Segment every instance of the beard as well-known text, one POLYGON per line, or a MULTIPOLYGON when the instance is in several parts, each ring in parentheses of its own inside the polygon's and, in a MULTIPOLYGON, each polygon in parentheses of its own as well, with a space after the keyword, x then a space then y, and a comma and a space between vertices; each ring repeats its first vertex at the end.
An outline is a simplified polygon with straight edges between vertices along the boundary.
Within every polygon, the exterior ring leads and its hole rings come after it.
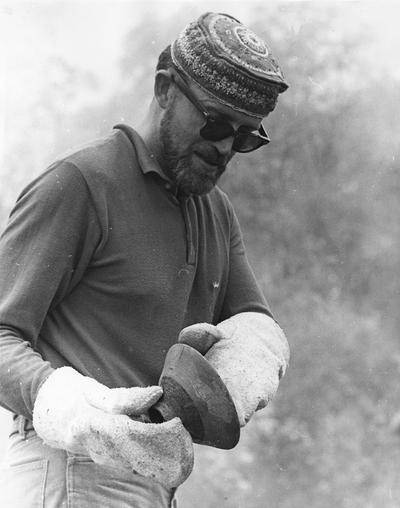
POLYGON ((187 195, 202 195, 206 194, 212 190, 225 170, 228 162, 231 157, 222 156, 213 148, 204 143, 196 145, 196 149, 189 147, 187 152, 182 153, 179 151, 180 145, 179 140, 176 135, 174 137, 174 128, 172 125, 172 108, 167 111, 161 121, 160 130, 160 136, 163 152, 163 169, 172 182, 175 184, 180 194, 187 195))

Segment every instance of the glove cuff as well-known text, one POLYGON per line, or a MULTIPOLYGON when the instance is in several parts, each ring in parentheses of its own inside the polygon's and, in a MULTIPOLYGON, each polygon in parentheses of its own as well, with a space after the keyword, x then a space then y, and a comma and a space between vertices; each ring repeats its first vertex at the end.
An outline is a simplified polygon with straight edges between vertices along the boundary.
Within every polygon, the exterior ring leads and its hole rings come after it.
POLYGON ((55 370, 44 382, 39 390, 34 404, 33 413, 33 426, 38 435, 42 438, 45 443, 56 448, 69 448, 67 444, 66 422, 70 421, 72 417, 77 414, 77 402, 83 403, 83 386, 87 378, 86 378, 71 367, 62 367, 55 370))

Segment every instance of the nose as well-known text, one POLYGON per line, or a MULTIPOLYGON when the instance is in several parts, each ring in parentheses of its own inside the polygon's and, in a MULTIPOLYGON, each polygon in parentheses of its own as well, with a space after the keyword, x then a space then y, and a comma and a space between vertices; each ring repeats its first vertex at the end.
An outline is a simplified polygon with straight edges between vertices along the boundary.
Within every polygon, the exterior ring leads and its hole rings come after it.
POLYGON ((221 156, 225 156, 229 155, 232 151, 232 147, 234 140, 234 136, 230 136, 228 137, 223 139, 219 141, 216 141, 213 143, 215 147, 218 151, 221 156))

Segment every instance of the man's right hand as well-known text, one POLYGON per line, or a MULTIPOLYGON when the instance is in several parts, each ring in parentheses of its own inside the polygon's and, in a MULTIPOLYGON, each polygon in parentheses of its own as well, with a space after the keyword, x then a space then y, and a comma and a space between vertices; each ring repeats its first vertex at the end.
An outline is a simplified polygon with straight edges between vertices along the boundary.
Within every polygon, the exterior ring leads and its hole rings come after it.
POLYGON ((147 411, 162 395, 162 389, 158 386, 111 389, 88 377, 83 376, 70 367, 62 367, 54 371, 43 384, 39 391, 34 407, 33 424, 38 435, 50 446, 90 456, 94 462, 131 470, 144 476, 152 478, 169 488, 177 487, 187 479, 193 469, 193 447, 191 438, 178 417, 161 424, 146 423, 141 418, 147 411))

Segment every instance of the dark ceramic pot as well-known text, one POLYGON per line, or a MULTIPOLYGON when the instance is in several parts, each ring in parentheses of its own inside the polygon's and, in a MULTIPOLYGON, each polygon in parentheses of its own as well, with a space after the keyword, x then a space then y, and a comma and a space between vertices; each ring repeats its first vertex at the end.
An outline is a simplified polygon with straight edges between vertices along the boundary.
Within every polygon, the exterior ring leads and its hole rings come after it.
POLYGON ((240 427, 236 410, 228 390, 216 371, 206 359, 195 349, 185 344, 175 344, 168 351, 159 383, 163 390, 163 396, 149 411, 151 422, 160 423, 178 416, 190 434, 195 443, 207 445, 223 449, 231 449, 238 443, 240 435, 240 427))

